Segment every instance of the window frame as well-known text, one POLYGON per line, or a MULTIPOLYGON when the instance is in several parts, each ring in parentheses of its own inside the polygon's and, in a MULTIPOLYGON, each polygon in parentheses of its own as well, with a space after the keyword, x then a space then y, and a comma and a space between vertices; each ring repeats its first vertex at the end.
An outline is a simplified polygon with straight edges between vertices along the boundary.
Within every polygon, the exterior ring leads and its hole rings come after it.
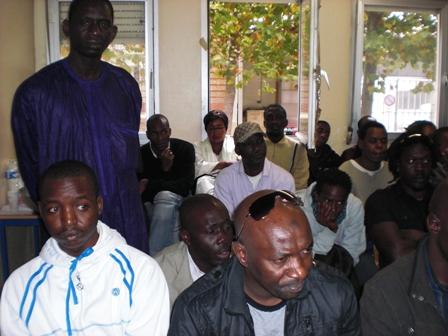
MULTIPOLYGON (((160 113, 159 76, 158 23, 158 0, 112 0, 112 4, 115 2, 143 2, 145 6, 145 62, 146 66, 145 73, 146 119, 155 114, 160 113)), ((48 22, 48 37, 49 43, 48 52, 49 56, 48 58, 50 63, 60 60, 60 33, 59 2, 70 2, 70 0, 48 0, 47 4, 48 22)), ((145 132, 139 131, 139 139, 142 144, 148 142, 145 132)))
MULTIPOLYGON (((439 127, 447 124, 448 118, 446 105, 448 78, 447 72, 448 52, 445 47, 448 46, 448 0, 355 0, 355 12, 356 18, 353 29, 355 37, 353 57, 353 73, 351 82, 351 126, 356 133, 357 127, 357 122, 361 117, 361 84, 363 64, 362 60, 363 52, 364 12, 366 7, 371 8, 388 8, 408 10, 430 10, 439 12, 439 23, 437 47, 437 70, 436 74, 437 92, 437 115, 436 122, 439 127)), ((397 132, 388 132, 391 139, 395 138, 401 133, 397 132)))

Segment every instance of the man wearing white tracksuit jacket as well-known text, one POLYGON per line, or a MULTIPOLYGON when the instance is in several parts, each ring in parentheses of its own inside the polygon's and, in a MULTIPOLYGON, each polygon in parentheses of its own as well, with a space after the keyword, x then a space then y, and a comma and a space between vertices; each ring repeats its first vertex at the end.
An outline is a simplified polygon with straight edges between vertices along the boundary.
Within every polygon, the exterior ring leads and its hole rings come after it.
POLYGON ((165 335, 169 321, 169 310, 168 291, 164 277, 157 263, 147 255, 128 245, 119 233, 98 221, 99 239, 91 254, 83 257, 73 258, 61 250, 53 238, 49 239, 38 256, 15 271, 6 281, 1 298, 1 335, 68 335, 67 318, 69 318, 73 335, 122 335, 126 333, 130 335, 165 335), (69 291, 70 286, 74 286, 73 292, 69 291))
POLYGON ((38 256, 16 270, 7 280, 4 286, 0 303, 0 334, 4 336, 27 335, 109 335, 166 335, 169 323, 169 297, 167 285, 163 274, 157 263, 151 257, 128 245, 123 237, 115 230, 98 220, 102 210, 103 203, 94 172, 86 165, 78 161, 62 161, 50 166, 41 179, 39 191, 40 195, 39 208, 40 214, 51 237, 45 244, 38 256))

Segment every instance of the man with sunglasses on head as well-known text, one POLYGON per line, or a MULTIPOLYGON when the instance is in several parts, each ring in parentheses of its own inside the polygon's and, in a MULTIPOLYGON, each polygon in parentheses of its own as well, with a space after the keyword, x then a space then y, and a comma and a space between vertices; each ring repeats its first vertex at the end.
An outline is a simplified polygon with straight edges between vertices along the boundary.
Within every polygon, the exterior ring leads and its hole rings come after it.
POLYGON ((266 159, 267 149, 263 131, 257 123, 251 122, 244 122, 237 126, 234 132, 235 152, 241 156, 241 160, 230 166, 222 170, 216 178, 215 187, 215 196, 225 204, 231 216, 238 205, 245 197, 259 190, 268 189, 274 189, 287 190, 291 192, 295 192, 295 185, 293 177, 290 173, 279 166, 266 159))
POLYGON ((313 251, 319 259, 339 269, 349 276, 353 267, 358 263, 360 254, 364 252, 366 245, 364 218, 364 210, 362 202, 351 193, 351 181, 348 175, 336 168, 332 168, 322 171, 317 177, 317 181, 298 193, 304 204, 303 209, 310 224, 314 242, 313 251))
POLYGON ((214 269, 196 282, 178 297, 172 313, 169 335, 233 335, 237 336, 252 335, 260 336, 269 335, 312 335, 316 336, 331 335, 360 335, 360 325, 356 299, 350 283, 330 270, 324 270, 314 266, 312 253, 313 243, 312 233, 305 215, 300 207, 298 199, 285 191, 261 190, 245 198, 237 208, 234 215, 236 237, 232 247, 235 255, 229 263, 214 269))

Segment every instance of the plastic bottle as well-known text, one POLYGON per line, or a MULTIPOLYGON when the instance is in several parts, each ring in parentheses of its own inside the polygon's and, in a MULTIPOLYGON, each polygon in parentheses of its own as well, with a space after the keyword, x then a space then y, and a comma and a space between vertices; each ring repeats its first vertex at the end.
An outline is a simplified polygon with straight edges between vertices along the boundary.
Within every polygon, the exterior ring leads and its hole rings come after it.
POLYGON ((7 193, 7 198, 9 206, 9 210, 14 212, 18 210, 20 201, 20 189, 24 186, 20 176, 18 169, 17 160, 9 160, 7 168, 5 172, 5 177, 7 181, 8 188, 7 193))
POLYGON ((15 160, 10 160, 9 159, 7 168, 5 172, 5 177, 7 180, 8 187, 8 191, 11 191, 18 192, 22 185, 19 172, 18 169, 17 161, 15 160))

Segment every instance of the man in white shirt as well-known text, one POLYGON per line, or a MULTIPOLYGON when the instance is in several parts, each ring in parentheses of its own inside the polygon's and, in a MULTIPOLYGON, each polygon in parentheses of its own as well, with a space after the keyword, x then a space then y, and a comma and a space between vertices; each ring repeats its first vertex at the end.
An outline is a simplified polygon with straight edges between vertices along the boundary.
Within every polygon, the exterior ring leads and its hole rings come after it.
POLYGON ((293 176, 288 172, 279 166, 266 159, 266 155, 267 149, 265 140, 263 136, 263 132, 258 124, 253 122, 245 122, 237 126, 234 132, 235 152, 241 156, 241 160, 230 166, 222 170, 216 178, 215 187, 215 196, 224 203, 232 218, 234 210, 245 197, 259 190, 268 189, 274 189, 285 190, 295 193, 295 186, 293 176))
POLYGON ((181 235, 181 242, 172 245, 167 247, 160 252, 155 257, 162 269, 167 280, 169 289, 171 306, 182 291, 203 275, 218 265, 225 263, 229 258, 233 232, 228 212, 223 203, 213 196, 206 194, 199 194, 186 199, 182 204, 180 208, 181 235))
MULTIPOLYGON (((318 176, 317 181, 312 184, 306 189, 301 190, 298 195, 302 200, 304 204, 303 209, 308 219, 313 235, 313 250, 316 255, 326 256, 332 253, 338 247, 345 249, 349 254, 347 262, 339 260, 332 259, 333 263, 332 266, 339 268, 348 275, 354 265, 358 263, 360 254, 366 249, 366 242, 364 220, 364 210, 362 202, 351 193, 351 181, 349 176, 345 173, 335 168, 331 168, 321 172, 318 176)), ((327 260, 324 256, 323 261, 327 260)))
POLYGON ((82 334, 95 335, 166 335, 169 321, 169 312, 168 289, 163 274, 158 265, 151 257, 128 245, 123 237, 98 219, 103 209, 103 199, 99 194, 97 178, 91 168, 79 161, 60 161, 49 167, 40 179, 39 188, 39 208, 41 217, 51 237, 44 245, 39 255, 19 268, 9 277, 4 286, 0 303, 0 334, 5 336, 34 335, 78 335, 82 334))

